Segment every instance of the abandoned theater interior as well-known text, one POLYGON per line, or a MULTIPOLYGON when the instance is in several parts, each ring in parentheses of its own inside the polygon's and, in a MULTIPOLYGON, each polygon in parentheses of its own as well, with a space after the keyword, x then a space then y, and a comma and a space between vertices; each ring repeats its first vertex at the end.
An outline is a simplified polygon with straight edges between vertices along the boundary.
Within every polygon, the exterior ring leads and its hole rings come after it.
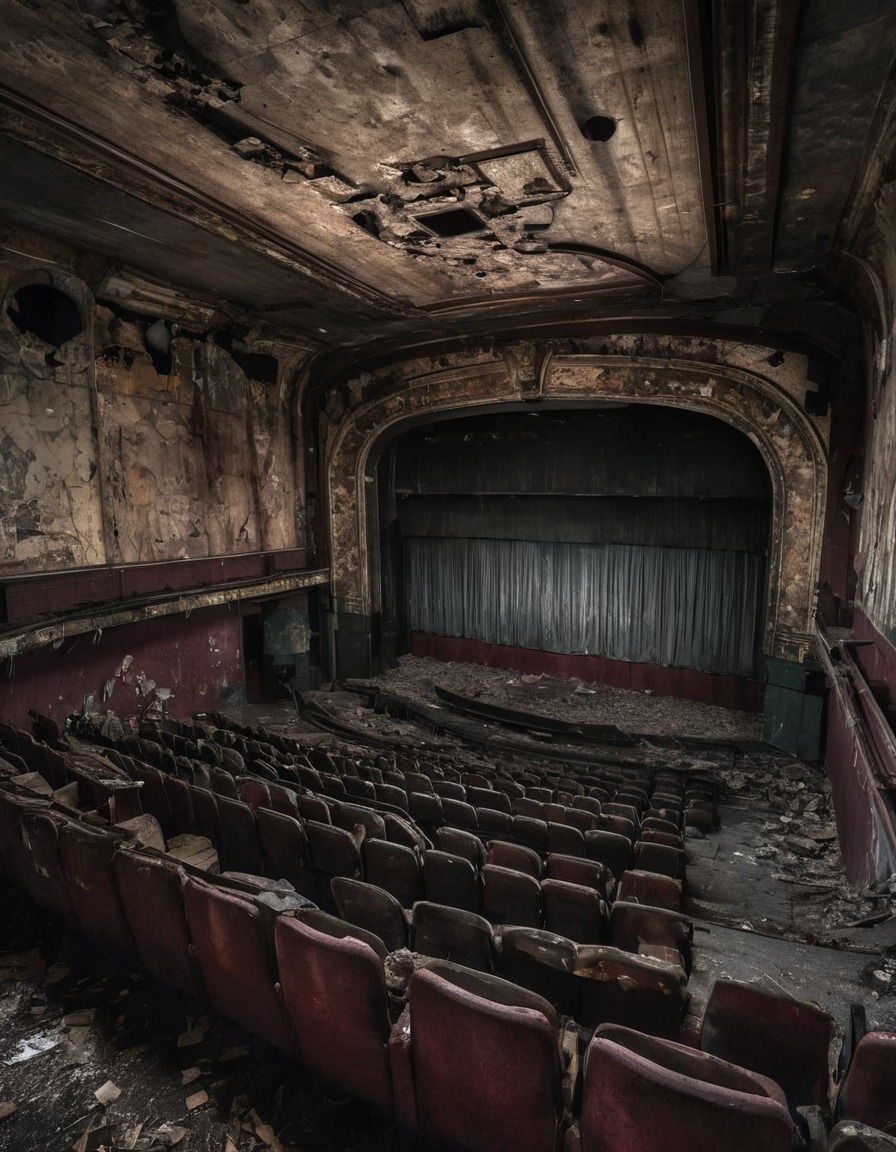
POLYGON ((466 1152, 674 1152, 896 1149, 896 12, 890 0, 3 0, 0 28, 0 1148, 22 1150, 462 1149, 466 1152))

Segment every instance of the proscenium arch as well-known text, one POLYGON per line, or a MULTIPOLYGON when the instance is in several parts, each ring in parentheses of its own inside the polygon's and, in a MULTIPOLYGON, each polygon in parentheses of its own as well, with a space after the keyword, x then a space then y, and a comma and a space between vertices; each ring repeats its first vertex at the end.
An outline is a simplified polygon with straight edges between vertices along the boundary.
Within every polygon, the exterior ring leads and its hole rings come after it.
MULTIPOLYGON (((713 416, 745 433, 760 451, 770 474, 773 498, 763 650, 769 655, 800 661, 810 648, 815 588, 820 559, 828 462, 822 435, 791 394, 761 373, 720 359, 674 357, 661 347, 663 355, 585 354, 542 356, 528 344, 500 354, 486 353, 450 368, 440 364, 410 364, 404 377, 392 371, 338 422, 326 444, 330 539, 331 591, 337 611, 368 617, 380 610, 379 553, 376 488, 377 463, 385 446, 413 422, 472 410, 525 405, 534 401, 553 406, 584 406, 597 401, 641 402, 687 409, 713 416)), ((716 355, 725 348, 711 344, 716 355)))

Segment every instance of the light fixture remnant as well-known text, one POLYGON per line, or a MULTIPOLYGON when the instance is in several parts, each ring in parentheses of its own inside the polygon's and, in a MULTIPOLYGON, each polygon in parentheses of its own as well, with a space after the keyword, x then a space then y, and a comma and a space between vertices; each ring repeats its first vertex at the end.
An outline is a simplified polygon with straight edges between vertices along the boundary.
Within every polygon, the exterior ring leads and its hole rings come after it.
POLYGON ((594 115, 581 122, 579 126, 583 136, 587 139, 599 142, 606 142, 615 134, 617 127, 617 122, 614 118, 603 115, 594 115))

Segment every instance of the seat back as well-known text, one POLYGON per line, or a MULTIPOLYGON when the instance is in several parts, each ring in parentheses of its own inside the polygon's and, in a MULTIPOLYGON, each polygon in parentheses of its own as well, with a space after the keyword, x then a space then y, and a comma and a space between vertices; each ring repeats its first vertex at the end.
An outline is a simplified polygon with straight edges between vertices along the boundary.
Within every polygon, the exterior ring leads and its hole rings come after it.
POLYGON ((492 864, 488 864, 482 868, 483 904, 486 916, 494 923, 539 928, 542 921, 542 896, 539 881, 529 874, 492 864))
POLYGON ((79 823, 66 821, 60 826, 59 850, 70 896, 83 934, 100 948, 114 954, 130 963, 137 963, 139 958, 126 916, 113 868, 113 858, 121 843, 118 837, 106 831, 95 830, 79 823))
POLYGON ((631 869, 622 874, 617 891, 617 899, 623 902, 641 904, 676 911, 680 909, 682 901, 682 883, 678 880, 652 872, 647 872, 631 869))
POLYGON ((726 980, 716 980, 707 1004, 701 1031, 701 1049, 773 1079, 783 1088, 792 1112, 804 1105, 828 1106, 831 1085, 830 1051, 835 1029, 834 1019, 814 1005, 771 993, 752 985, 726 980))
POLYGON ((464 910, 423 901, 414 905, 414 950, 426 956, 456 962, 478 971, 493 973, 495 968, 495 943, 491 925, 481 916, 464 910))
POLYGON ((623 901, 617 898, 612 906, 610 914, 610 942, 614 947, 633 953, 639 953, 651 948, 668 949, 678 953, 686 973, 690 974, 692 957, 691 943, 693 930, 691 920, 681 912, 623 901))
POLYGON ((381 840, 370 840, 365 842, 363 850, 366 880, 394 896, 404 908, 410 908, 424 896, 423 878, 420 860, 417 851, 404 845, 381 840))
POLYGON ((423 857, 423 875, 427 901, 476 912, 481 909, 481 896, 478 872, 469 860, 436 850, 428 850, 423 857))
POLYGON ((646 841, 639 841, 635 846, 635 868, 639 870, 658 873, 676 879, 681 879, 684 875, 684 853, 682 849, 665 844, 646 841))
POLYGON ((687 1052, 659 1052, 648 1044, 626 1045, 597 1031, 589 1046, 585 1062, 583 1100, 580 1121, 580 1152, 634 1152, 637 1148, 657 1152, 754 1152, 790 1152, 793 1129, 785 1104, 773 1095, 773 1087, 734 1068, 705 1065, 687 1052), (646 1046, 653 1058, 643 1055, 646 1046))
POLYGON ((183 887, 184 901, 191 938, 209 998, 215 1010, 289 1054, 294 1052, 294 1041, 276 989, 278 978, 273 946, 258 907, 253 901, 225 889, 188 876, 183 887))
POLYGON ((575 975, 578 952, 577 946, 570 940, 543 929, 508 927, 503 930, 501 938, 500 975, 513 983, 524 987, 546 999, 561 1014, 578 1019, 581 979, 575 975))
POLYGON ((607 886, 612 883, 613 877, 608 868, 598 861, 551 852, 546 859, 545 877, 594 888, 602 897, 607 898, 607 886))
POLYGON ((387 1049, 390 1028, 387 993, 382 962, 370 945, 349 935, 340 939, 291 916, 280 916, 275 923, 275 941, 284 1003, 296 1036, 299 1058, 312 1072, 388 1112, 392 1110, 392 1084, 387 1049))
POLYGON ((486 862, 486 853, 481 839, 475 833, 465 829, 444 826, 435 831, 434 841, 438 850, 466 858, 478 869, 486 862))
POLYGON ((260 875, 264 868, 264 859, 255 814, 247 804, 239 800, 220 795, 215 797, 222 841, 223 869, 260 875))
POLYGON ((257 828, 263 859, 263 875, 271 879, 284 879, 300 890, 307 880, 306 855, 306 838, 301 822, 292 816, 260 807, 256 814, 257 828))
POLYGON ((606 906, 598 893, 594 888, 559 880, 545 879, 541 886, 544 905, 545 927, 549 931, 568 938, 580 944, 599 944, 606 938, 607 928, 606 906))
POLYGON ((532 849, 521 845, 498 840, 489 841, 486 862, 491 865, 495 865, 525 873, 537 880, 541 879, 544 869, 540 855, 532 849))
POLYGON ((544 1152, 554 1148, 562 1115, 562 1084, 554 1012, 545 1001, 502 980, 470 980, 475 974, 459 975, 443 967, 417 970, 411 978, 408 993, 417 1117, 420 1135, 463 1147, 470 1152, 492 1152, 501 1147, 519 1152, 544 1152))
POLYGON ((112 864, 125 915, 143 965, 154 978, 200 1000, 206 998, 201 972, 192 952, 182 890, 185 874, 182 868, 170 859, 122 846, 114 855, 112 864))
POLYGON ((637 956, 608 946, 580 948, 577 970, 580 980, 580 1023, 589 1029, 611 1022, 655 1036, 675 1040, 679 1035, 687 999, 687 979, 682 967, 648 957, 637 956))
POLYGON ((595 830, 585 834, 585 853, 588 858, 601 862, 609 869, 617 880, 631 865, 633 857, 632 843, 627 837, 617 832, 602 830, 595 830))
POLYGON ((345 877, 334 877, 331 881, 332 895, 341 918, 374 934, 381 939, 391 952, 406 947, 408 943, 408 923, 400 904, 394 896, 372 884, 345 877))
POLYGON ((896 1032, 873 1031, 864 1035, 858 1043, 838 1097, 837 1116, 887 1131, 896 1137, 896 1032))

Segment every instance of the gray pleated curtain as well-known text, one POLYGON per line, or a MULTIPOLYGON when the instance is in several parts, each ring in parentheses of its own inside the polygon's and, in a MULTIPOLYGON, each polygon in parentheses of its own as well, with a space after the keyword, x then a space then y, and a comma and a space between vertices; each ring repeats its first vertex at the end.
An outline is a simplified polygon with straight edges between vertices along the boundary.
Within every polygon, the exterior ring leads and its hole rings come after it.
POLYGON ((764 557, 754 553, 623 545, 588 545, 505 540, 411 537, 405 539, 410 629, 445 636, 475 638, 491 643, 568 653, 578 653, 747 676, 752 674, 764 573, 764 557))

